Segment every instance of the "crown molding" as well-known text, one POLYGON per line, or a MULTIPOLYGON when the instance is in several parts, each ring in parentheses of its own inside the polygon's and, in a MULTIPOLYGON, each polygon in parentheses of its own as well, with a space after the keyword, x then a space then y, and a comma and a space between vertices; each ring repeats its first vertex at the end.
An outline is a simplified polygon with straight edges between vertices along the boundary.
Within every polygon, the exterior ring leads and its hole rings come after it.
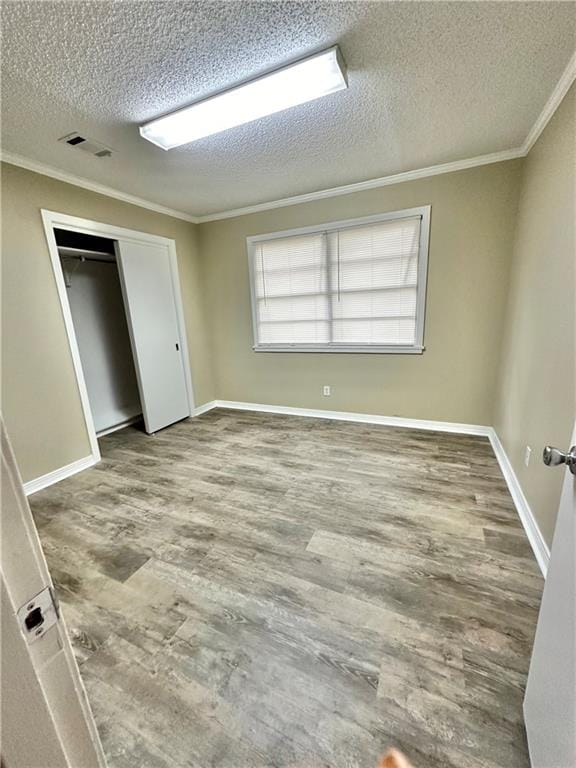
POLYGON ((521 147, 498 152, 461 160, 436 165, 369 180, 290 197, 245 207, 197 217, 197 223, 205 223, 308 202, 333 197, 364 191, 443 174, 519 158, 524 156, 521 147))
POLYGON ((521 147, 461 160, 436 165, 369 180, 229 210, 196 216, 172 209, 152 202, 88 180, 12 153, 3 152, 0 156, 0 160, 115 199, 195 224, 206 223, 264 211, 378 188, 386 186, 524 157, 527 155, 545 128, 576 78, 576 51, 568 63, 545 106, 533 125, 521 147))
POLYGON ((569 61, 568 64, 560 78, 551 95, 527 136, 522 146, 523 155, 527 155, 543 131, 564 98, 572 84, 576 78, 576 51, 569 61))
POLYGON ((305 194, 216 213, 198 216, 195 223, 206 223, 322 199, 378 188, 385 186, 504 161, 525 157, 533 146, 554 114, 576 78, 576 52, 574 52, 543 109, 520 147, 458 161, 446 163, 384 177, 305 194))
POLYGON ((23 168, 54 179, 130 204, 192 223, 198 223, 198 218, 189 214, 169 208, 145 199, 122 192, 111 187, 106 186, 52 167, 10 152, 1 152, 0 161, 23 168))

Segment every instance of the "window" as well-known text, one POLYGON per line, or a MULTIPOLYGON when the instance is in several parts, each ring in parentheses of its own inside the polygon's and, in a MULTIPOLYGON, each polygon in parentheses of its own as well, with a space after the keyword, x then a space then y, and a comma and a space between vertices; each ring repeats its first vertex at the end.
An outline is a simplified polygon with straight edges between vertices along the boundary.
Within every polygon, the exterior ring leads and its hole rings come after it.
POLYGON ((248 238, 254 331, 254 350, 259 351, 376 352, 418 353, 423 351, 423 338, 430 208, 426 207, 320 226, 248 238))

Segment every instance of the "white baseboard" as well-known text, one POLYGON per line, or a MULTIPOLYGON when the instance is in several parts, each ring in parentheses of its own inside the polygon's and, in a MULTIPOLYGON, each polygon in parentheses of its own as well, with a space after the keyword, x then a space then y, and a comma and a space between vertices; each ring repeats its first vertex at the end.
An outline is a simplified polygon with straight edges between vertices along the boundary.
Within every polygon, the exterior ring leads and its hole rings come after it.
POLYGON ((539 566, 544 577, 546 577, 550 556, 550 550, 541 532, 535 517, 525 496, 511 463, 495 430, 491 428, 490 441, 513 500, 520 519, 539 566))
POLYGON ((28 496, 64 479, 80 472, 96 464, 97 460, 94 456, 90 455, 30 481, 24 483, 24 490, 27 496, 28 496))
POLYGON ((550 552, 506 453, 493 427, 480 425, 364 414, 360 413, 321 410, 222 400, 216 400, 203 406, 202 413, 215 408, 221 408, 272 413, 373 424, 414 429, 483 436, 488 437, 513 500, 527 537, 543 575, 546 576, 550 556, 550 552))
MULTIPOLYGON (((550 554, 549 550, 507 455, 493 427, 478 425, 367 414, 351 412, 333 411, 223 400, 212 400, 196 408, 191 415, 195 417, 217 408, 281 414, 405 428, 488 437, 517 510, 521 522, 543 575, 546 576, 550 554)), ((30 495, 44 488, 94 465, 98 461, 95 457, 89 456, 24 484, 25 494, 30 495)))
POLYGON ((217 407, 217 401, 213 400, 195 408, 190 416, 195 417, 201 415, 217 407))
MULTIPOLYGON (((99 458, 91 455, 78 460, 44 475, 24 483, 24 490, 27 496, 31 495, 41 490, 75 474, 93 466, 98 462, 99 458)), ((125 427, 140 420, 143 417, 140 415, 109 429, 98 433, 98 437, 102 437, 125 427)), ((193 410, 192 416, 198 416, 216 407, 215 401, 211 401, 193 410)))
POLYGON ((222 400, 215 400, 212 406, 221 408, 252 411, 326 419, 354 422, 415 429, 473 435, 490 436, 492 428, 487 426, 427 420, 339 411, 334 411, 252 403, 222 400))

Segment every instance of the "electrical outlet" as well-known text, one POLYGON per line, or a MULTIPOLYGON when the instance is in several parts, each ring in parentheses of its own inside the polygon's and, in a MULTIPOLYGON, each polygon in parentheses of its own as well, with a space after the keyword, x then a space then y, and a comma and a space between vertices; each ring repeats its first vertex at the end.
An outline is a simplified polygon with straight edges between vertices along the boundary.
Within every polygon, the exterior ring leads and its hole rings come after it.
POLYGON ((323 395, 326 396, 331 396, 331 389, 330 385, 325 385, 323 388, 323 395))
POLYGON ((528 467, 530 462, 531 452, 532 450, 530 446, 526 446, 525 453, 524 462, 526 467, 528 467))

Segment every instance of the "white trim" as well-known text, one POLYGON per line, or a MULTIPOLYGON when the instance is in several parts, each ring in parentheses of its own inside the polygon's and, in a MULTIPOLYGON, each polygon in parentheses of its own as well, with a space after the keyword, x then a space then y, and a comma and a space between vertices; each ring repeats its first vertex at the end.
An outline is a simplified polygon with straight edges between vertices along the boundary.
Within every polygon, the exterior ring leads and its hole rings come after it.
POLYGON ((193 413, 191 415, 192 417, 196 417, 201 415, 217 407, 217 401, 212 400, 194 409, 193 413))
POLYGON ((406 209, 394 210, 376 214, 348 219, 324 222, 318 224, 255 235, 247 236, 247 243, 252 244, 276 239, 280 239, 308 234, 317 234, 379 223, 385 221, 390 221, 420 217, 423 222, 430 216, 431 206, 427 205, 406 209))
POLYGON ((426 317, 427 285, 428 279, 429 246, 431 219, 431 205, 422 207, 422 217, 419 235, 418 258, 417 264, 416 311, 416 323, 414 351, 421 353, 425 351, 424 340, 426 317))
POLYGON ((367 190, 476 167, 525 157, 545 128, 576 78, 576 51, 568 63, 546 104, 520 147, 461 160, 440 164, 365 181, 276 200, 216 213, 197 216, 196 223, 200 224, 264 211, 367 190))
POLYGON ((88 180, 13 153, 2 152, 0 156, 1 161, 134 205, 195 224, 206 223, 249 214, 386 186, 524 157, 526 156, 546 126, 576 77, 576 51, 561 76, 548 101, 529 132, 522 146, 461 160, 431 166, 355 183, 276 200, 204 215, 194 215, 175 210, 88 180))
POLYGON ((506 453, 493 427, 488 426, 367 414, 252 403, 222 400, 216 400, 203 406, 202 412, 217 408, 270 413, 371 424, 403 428, 488 437, 527 537, 542 573, 545 578, 550 557, 550 552, 506 453))
POLYGON ((316 353, 320 354, 329 353, 347 354, 351 353, 358 354, 422 354, 425 350, 425 346, 418 344, 408 346, 404 345, 382 345, 374 344, 370 345, 354 344, 342 344, 334 342, 327 344, 287 344, 265 343, 251 346, 254 352, 263 353, 277 352, 286 353, 316 353))
POLYGON ((140 231, 82 218, 46 209, 41 209, 43 220, 48 220, 50 226, 91 235, 95 235, 115 240, 128 240, 139 243, 162 245, 168 247, 176 244, 173 239, 140 231))
POLYGON ((489 435, 490 441, 518 513, 521 522, 543 576, 546 577, 550 555, 550 550, 541 532, 535 517, 525 496, 511 463, 495 430, 491 428, 489 435))
POLYGON ((56 283, 58 295, 66 330, 71 355, 76 378, 87 432, 91 450, 91 457, 96 464, 101 458, 85 380, 76 336, 61 263, 55 237, 54 228, 57 224, 57 214, 42 209, 41 214, 53 272, 56 283))
POLYGON ((95 460, 94 456, 90 455, 62 467, 23 484, 25 492, 27 496, 31 495, 43 489, 80 472, 96 464, 98 460, 95 460))
POLYGON ((0 160, 8 164, 17 166, 34 172, 111 198, 165 215, 192 223, 198 223, 198 217, 144 199, 89 180, 24 157, 20 155, 8 152, 1 152, 0 160))
POLYGON ((413 170, 392 175, 313 192, 216 213, 203 215, 196 217, 196 223, 201 224, 294 205, 383 187, 396 184, 500 162, 521 158, 524 154, 521 148, 515 148, 494 153, 413 170))
POLYGON ((290 197, 229 210, 202 215, 189 214, 169 208, 91 181, 9 152, 1 152, 0 161, 16 166, 134 205, 195 224, 201 224, 322 199, 339 196, 433 176, 524 157, 526 153, 522 147, 412 170, 391 175, 290 197))
POLYGON ((137 422, 142 420, 143 416, 139 414, 111 427, 105 429, 97 432, 97 437, 98 439, 105 436, 125 428, 137 422))
POLYGON ((567 66, 562 74, 551 95, 527 136, 522 146, 523 155, 527 155, 549 122, 570 88, 576 77, 576 51, 569 61, 567 66))
MULTIPOLYGON (((427 205, 350 219, 327 222, 321 224, 262 234, 247 237, 246 242, 249 270, 253 341, 252 349, 256 352, 338 353, 401 354, 422 354, 424 350, 424 333, 427 286, 431 205, 427 205), (397 221, 404 219, 420 219, 417 269, 415 335, 413 344, 360 344, 330 342, 325 344, 287 343, 260 343, 259 338, 258 304, 256 295, 255 264, 258 244, 274 240, 300 236, 306 234, 325 235, 330 232, 336 232, 388 221, 397 221)), ((330 270, 328 266, 328 287, 330 270)))
MULTIPOLYGON (((550 556, 550 552, 508 457, 493 427, 488 426, 367 414, 353 412, 333 411, 224 400, 213 400, 199 406, 192 411, 192 417, 197 417, 216 408, 278 414, 370 424, 403 428, 488 437, 527 537, 542 573, 546 577, 550 556)), ((93 457, 89 456, 24 484, 24 488, 27 495, 31 494, 94 465, 93 457)))
POLYGON ((41 214, 67 335, 84 415, 85 424, 95 464, 100 460, 100 453, 75 331, 54 231, 57 228, 105 237, 116 241, 131 242, 159 245, 167 248, 169 253, 172 277, 172 283, 177 316, 189 409, 191 415, 195 408, 186 332, 178 272, 175 240, 81 218, 42 209, 41 214))
MULTIPOLYGON (((93 466, 99 462, 91 455, 57 469, 23 484, 25 493, 28 496, 78 473, 93 466)), ((119 430, 142 419, 140 415, 102 432, 98 433, 98 438, 119 430)), ((216 401, 211 401, 193 409, 191 416, 194 417, 199 416, 217 407, 216 401)))
POLYGON ((490 437, 492 428, 487 426, 449 422, 427 420, 353 412, 335 411, 253 403, 223 400, 215 400, 212 407, 229 409, 281 414, 342 421, 363 423, 404 428, 473 435, 490 437))

